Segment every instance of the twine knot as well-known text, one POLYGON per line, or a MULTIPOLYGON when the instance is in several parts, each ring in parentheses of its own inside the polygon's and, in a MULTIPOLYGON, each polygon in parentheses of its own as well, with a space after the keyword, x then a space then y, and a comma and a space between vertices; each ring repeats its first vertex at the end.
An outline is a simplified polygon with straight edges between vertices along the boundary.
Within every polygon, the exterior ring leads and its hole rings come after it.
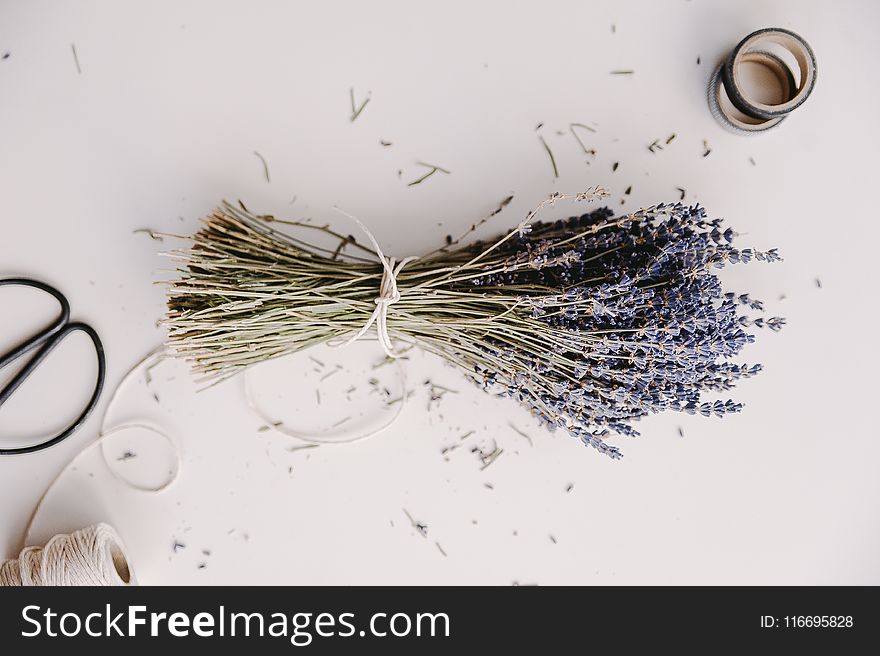
POLYGON ((387 315, 389 307, 401 299, 401 295, 397 285, 397 277, 405 265, 419 258, 415 256, 410 256, 397 263, 394 257, 387 258, 382 251, 376 239, 370 231, 359 219, 336 207, 336 210, 356 223, 369 239, 383 267, 383 275, 380 283, 379 296, 373 300, 376 307, 364 326, 348 339, 339 343, 330 343, 331 346, 344 346, 349 345, 364 336, 375 322, 379 342, 388 357, 395 359, 401 354, 395 350, 388 331, 387 315))

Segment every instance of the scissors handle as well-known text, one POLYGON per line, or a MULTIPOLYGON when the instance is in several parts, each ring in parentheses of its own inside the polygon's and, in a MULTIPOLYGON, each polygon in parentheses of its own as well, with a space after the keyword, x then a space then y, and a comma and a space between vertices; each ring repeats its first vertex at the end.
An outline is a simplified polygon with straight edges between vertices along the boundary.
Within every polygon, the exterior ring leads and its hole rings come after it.
POLYGON ((6 354, 0 357, 0 369, 35 348, 40 347, 37 352, 0 392, 0 406, 2 406, 60 342, 73 332, 84 332, 92 341, 96 352, 98 368, 95 387, 89 400, 82 412, 71 424, 57 435, 37 444, 11 448, 0 448, 0 456, 32 453, 51 447, 73 434, 86 420, 96 406, 104 385, 106 365, 104 350, 100 338, 95 330, 86 324, 77 322, 69 323, 69 305, 65 297, 59 291, 44 283, 28 279, 15 278, 11 279, 0 279, 0 286, 13 285, 33 287, 50 294, 58 300, 61 306, 61 313, 53 323, 6 354))
MULTIPOLYGON (((70 315, 70 308, 66 297, 56 289, 42 282, 25 278, 8 278, 0 280, 0 286, 22 286, 35 288, 54 297, 60 305, 60 312, 56 319, 48 326, 5 354, 0 357, 0 369, 46 341, 52 335, 60 330, 68 323, 70 315)), ((0 404, 5 400, 8 396, 1 399, 0 404)))

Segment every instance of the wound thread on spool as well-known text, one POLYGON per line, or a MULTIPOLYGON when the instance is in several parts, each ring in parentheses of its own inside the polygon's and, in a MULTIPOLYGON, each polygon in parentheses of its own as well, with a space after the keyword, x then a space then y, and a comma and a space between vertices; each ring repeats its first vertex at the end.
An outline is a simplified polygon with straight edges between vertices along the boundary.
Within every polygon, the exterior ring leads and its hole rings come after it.
POLYGON ((23 549, 18 558, 0 562, 0 587, 39 586, 121 586, 136 585, 136 580, 123 544, 115 530, 106 524, 97 524, 68 534, 55 535, 44 547, 30 546, 23 549))

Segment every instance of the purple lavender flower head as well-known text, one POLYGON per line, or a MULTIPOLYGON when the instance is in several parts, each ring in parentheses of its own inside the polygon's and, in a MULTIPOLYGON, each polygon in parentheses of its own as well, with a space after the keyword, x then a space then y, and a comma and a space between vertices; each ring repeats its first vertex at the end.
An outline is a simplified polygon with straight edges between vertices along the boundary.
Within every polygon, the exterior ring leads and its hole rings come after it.
MULTIPOLYGON (((504 268, 488 267, 486 273, 461 285, 485 295, 509 293, 510 289, 547 290, 540 295, 532 291, 519 297, 523 331, 538 338, 518 337, 530 348, 507 350, 504 358, 491 359, 493 367, 475 365, 476 377, 484 386, 516 399, 551 428, 561 428, 602 453, 618 459, 620 451, 605 440, 611 432, 625 436, 639 435, 632 423, 649 414, 669 410, 715 418, 741 411, 742 405, 731 400, 704 400, 705 394, 730 390, 739 379, 756 375, 761 365, 738 364, 732 361, 754 338, 750 328, 780 329, 785 321, 779 317, 763 318, 764 304, 747 294, 724 291, 716 271, 730 264, 779 261, 776 249, 764 252, 733 247, 737 234, 718 219, 708 219, 703 207, 662 204, 619 218, 606 208, 563 221, 532 223, 530 232, 521 231, 501 247, 507 258, 504 268)), ((503 347, 490 341, 481 348, 489 351, 503 347)))

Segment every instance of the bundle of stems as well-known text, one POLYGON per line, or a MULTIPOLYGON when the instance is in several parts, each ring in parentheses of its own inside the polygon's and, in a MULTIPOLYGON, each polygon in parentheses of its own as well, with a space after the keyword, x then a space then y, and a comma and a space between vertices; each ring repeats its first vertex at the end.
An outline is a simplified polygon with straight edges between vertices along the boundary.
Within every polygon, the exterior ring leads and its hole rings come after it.
MULTIPOLYGON (((619 217, 604 208, 554 223, 534 220, 539 211, 562 200, 590 201, 607 195, 602 188, 574 195, 552 194, 510 232, 487 242, 463 243, 505 204, 439 249, 405 264, 396 277, 399 300, 387 308, 387 331, 395 346, 414 345, 443 358, 489 392, 515 398, 552 429, 561 428, 608 456, 620 457, 620 450, 608 442, 609 434, 637 435, 631 424, 642 416, 667 409, 719 417, 742 408, 732 401, 702 401, 703 392, 729 390, 737 379, 754 375, 761 368, 730 361, 754 337, 745 331, 750 327, 781 328, 784 319, 749 316, 763 305, 746 294, 725 293, 714 270, 729 263, 779 260, 775 250, 764 252, 732 247, 734 232, 696 206, 662 204, 619 217)), ((169 347, 192 362, 195 371, 212 380, 227 378, 254 364, 357 333, 373 316, 385 269, 374 250, 326 226, 256 215, 243 206, 225 203, 206 218, 188 250, 171 253, 181 262, 180 277, 170 284, 167 323, 169 347), (339 239, 338 247, 318 245, 319 237, 339 239)))

